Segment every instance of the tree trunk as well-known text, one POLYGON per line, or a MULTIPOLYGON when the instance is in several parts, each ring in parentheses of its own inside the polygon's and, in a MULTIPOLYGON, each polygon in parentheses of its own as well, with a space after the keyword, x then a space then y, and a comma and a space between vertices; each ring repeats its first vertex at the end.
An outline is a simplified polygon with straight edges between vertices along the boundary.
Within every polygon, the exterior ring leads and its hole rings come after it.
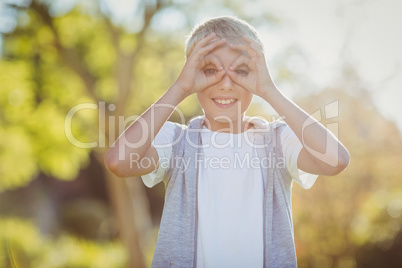
MULTIPOLYGON (((148 210, 136 211, 134 210, 133 203, 142 204, 147 204, 148 202, 145 195, 139 194, 135 196, 131 196, 130 192, 125 180, 116 176, 108 171, 106 171, 108 191, 110 199, 113 205, 116 217, 119 223, 119 227, 120 231, 119 234, 126 247, 128 256, 128 263, 130 268, 145 267, 144 260, 140 243, 141 240, 138 228, 135 223, 135 217, 140 218, 149 219, 150 217, 148 210)), ((140 193, 144 191, 143 186, 141 189, 141 185, 136 185, 136 191, 140 193)))

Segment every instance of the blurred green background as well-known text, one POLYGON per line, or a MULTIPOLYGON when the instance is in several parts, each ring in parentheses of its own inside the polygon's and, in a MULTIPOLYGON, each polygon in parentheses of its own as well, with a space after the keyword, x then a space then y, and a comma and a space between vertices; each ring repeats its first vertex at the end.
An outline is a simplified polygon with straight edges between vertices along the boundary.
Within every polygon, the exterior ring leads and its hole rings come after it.
MULTIPOLYGON (((151 189, 146 188, 139 178, 120 179, 108 172, 103 165, 104 154, 125 127, 161 96, 177 77, 184 63, 184 39, 194 24, 206 16, 235 15, 246 20, 258 29, 266 42, 267 54, 274 80, 282 90, 310 113, 321 114, 322 123, 337 126, 340 139, 351 152, 351 163, 347 170, 335 177, 320 177, 310 190, 304 190, 294 183, 292 198, 296 248, 299 267, 402 267, 402 144, 400 127, 383 112, 384 107, 375 102, 378 94, 364 78, 355 62, 348 59, 350 31, 343 36, 342 54, 337 60, 338 66, 324 86, 313 79, 326 76, 325 70, 312 69, 314 53, 308 53, 296 42, 270 44, 269 34, 297 28, 286 15, 265 7, 263 1, 192 1, 188 0, 144 1, 24 1, 4 1, 0 3, 1 58, 0 66, 0 267, 150 267, 163 205, 164 185, 160 184, 151 189), (335 118, 326 119, 325 106, 335 102, 339 113, 335 118)), ((203 112, 193 96, 179 105, 187 120, 203 112)), ((247 115, 269 117, 275 113, 256 97, 247 115)), ((393 78, 392 74, 375 86, 380 88, 393 78)), ((176 112, 170 120, 178 121, 180 116, 176 112)), ((333 33, 329 30, 322 39, 330 38, 333 33)), ((316 42, 317 46, 324 48, 327 44, 316 42)))

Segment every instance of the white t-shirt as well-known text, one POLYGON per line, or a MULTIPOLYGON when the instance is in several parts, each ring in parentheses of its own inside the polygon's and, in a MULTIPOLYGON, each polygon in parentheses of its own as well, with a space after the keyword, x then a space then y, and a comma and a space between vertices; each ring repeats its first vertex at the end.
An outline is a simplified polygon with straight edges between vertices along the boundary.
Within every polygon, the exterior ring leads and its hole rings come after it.
MULTIPOLYGON (((263 267, 263 180, 256 148, 252 146, 254 140, 262 137, 255 133, 253 128, 238 134, 214 132, 204 127, 201 133, 204 154, 198 161, 199 165, 198 194, 198 222, 197 245, 197 267, 263 267)), ((169 161, 172 151, 173 136, 176 128, 184 126, 168 121, 162 128, 153 142, 159 156, 159 168, 152 173, 142 176, 143 181, 149 188, 162 181, 169 165, 169 161)), ((310 188, 315 182, 317 175, 309 174, 297 169, 297 159, 302 146, 294 132, 287 125, 281 133, 281 143, 284 156, 283 160, 294 180, 304 188, 310 188)))

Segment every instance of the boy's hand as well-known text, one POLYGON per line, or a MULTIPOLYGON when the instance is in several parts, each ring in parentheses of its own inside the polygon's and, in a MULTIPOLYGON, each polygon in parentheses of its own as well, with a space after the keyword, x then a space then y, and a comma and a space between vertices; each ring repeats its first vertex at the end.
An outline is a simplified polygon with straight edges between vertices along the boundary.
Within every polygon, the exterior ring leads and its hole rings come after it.
POLYGON ((217 58, 212 55, 206 55, 219 46, 225 43, 226 39, 222 39, 211 42, 217 35, 213 33, 204 38, 196 44, 191 54, 187 60, 180 75, 179 76, 175 84, 181 88, 186 96, 204 89, 222 80, 225 73, 221 64, 217 58))
POLYGON ((242 55, 233 62, 229 68, 228 74, 232 80, 245 88, 254 94, 263 97, 276 87, 271 77, 265 60, 265 56, 261 45, 252 39, 245 36, 243 38, 248 44, 232 44, 228 45, 233 49, 246 52, 248 56, 242 55))

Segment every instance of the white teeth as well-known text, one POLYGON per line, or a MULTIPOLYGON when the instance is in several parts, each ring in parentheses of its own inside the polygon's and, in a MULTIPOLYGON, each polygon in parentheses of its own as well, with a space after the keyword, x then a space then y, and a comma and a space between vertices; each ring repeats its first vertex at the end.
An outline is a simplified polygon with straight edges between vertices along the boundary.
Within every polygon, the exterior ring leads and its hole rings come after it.
POLYGON ((215 99, 215 101, 221 104, 229 104, 234 102, 234 99, 224 99, 226 100, 219 99, 215 99))

